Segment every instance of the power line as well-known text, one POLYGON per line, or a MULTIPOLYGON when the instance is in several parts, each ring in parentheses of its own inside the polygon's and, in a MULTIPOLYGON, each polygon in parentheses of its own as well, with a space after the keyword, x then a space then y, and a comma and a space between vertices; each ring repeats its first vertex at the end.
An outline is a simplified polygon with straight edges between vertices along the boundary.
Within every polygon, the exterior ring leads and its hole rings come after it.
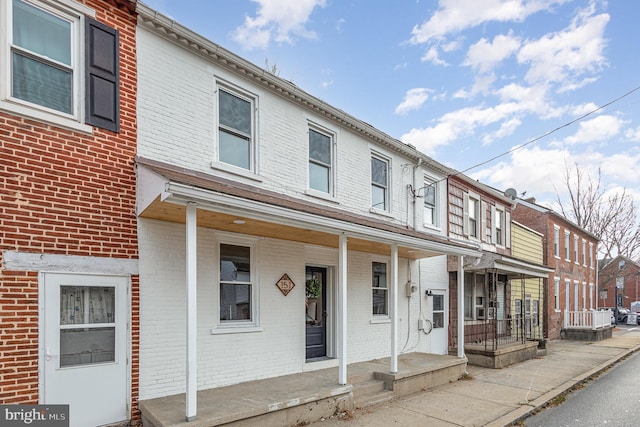
POLYGON ((521 149, 542 139, 564 128, 574 124, 599 111, 621 100, 639 90, 640 90, 640 86, 638 86, 620 96, 568 122, 522 144, 480 163, 474 165, 468 168, 450 175, 448 176, 453 176, 465 173, 480 166, 484 165, 506 155, 521 149))

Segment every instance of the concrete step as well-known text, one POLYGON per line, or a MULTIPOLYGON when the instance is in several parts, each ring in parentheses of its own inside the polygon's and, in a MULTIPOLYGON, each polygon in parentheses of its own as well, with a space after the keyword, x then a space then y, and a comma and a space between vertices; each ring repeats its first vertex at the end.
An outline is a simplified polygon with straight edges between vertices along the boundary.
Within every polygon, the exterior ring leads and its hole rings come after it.
POLYGON ((376 380, 369 380, 352 385, 354 390, 352 390, 356 407, 361 408, 393 399, 394 395, 393 391, 387 390, 384 387, 384 382, 376 380))

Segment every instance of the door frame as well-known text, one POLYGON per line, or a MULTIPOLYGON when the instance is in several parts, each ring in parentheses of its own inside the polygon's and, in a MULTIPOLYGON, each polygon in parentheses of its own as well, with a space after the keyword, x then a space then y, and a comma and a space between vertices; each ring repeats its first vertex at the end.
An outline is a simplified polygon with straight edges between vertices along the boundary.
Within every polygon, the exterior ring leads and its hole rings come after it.
MULTIPOLYGON (((449 347, 449 291, 445 288, 435 289, 437 288, 430 288, 429 290, 434 296, 437 295, 442 296, 443 300, 443 310, 437 310, 443 313, 443 321, 444 323, 442 328, 434 328, 434 300, 433 296, 429 298, 428 305, 429 320, 432 322, 432 328, 430 332, 431 336, 430 352, 436 354, 447 354, 449 347), (437 342, 442 339, 442 343, 437 342)), ((417 297, 423 298, 422 294, 417 297)))
MULTIPOLYGON (((305 276, 307 267, 316 268, 322 268, 326 270, 325 286, 326 290, 326 303, 325 336, 326 348, 325 357, 329 359, 335 359, 337 356, 336 331, 337 319, 336 321, 337 294, 335 291, 335 270, 334 266, 318 263, 313 263, 307 262, 305 265, 305 276)), ((308 360, 305 355, 305 364, 319 363, 319 361, 308 360)), ((306 354, 306 330, 303 340, 303 348, 306 354)), ((306 323, 302 326, 306 328, 306 323)))
POLYGON ((126 417, 130 421, 132 412, 132 366, 131 362, 132 358, 131 303, 131 275, 127 274, 94 273, 86 272, 60 271, 39 271, 38 276, 38 359, 39 367, 38 382, 38 403, 43 404, 45 396, 45 373, 46 343, 45 330, 46 326, 45 303, 45 288, 49 277, 73 275, 91 277, 114 277, 126 280, 125 299, 125 347, 123 351, 126 375, 125 383, 126 387, 125 393, 126 417))

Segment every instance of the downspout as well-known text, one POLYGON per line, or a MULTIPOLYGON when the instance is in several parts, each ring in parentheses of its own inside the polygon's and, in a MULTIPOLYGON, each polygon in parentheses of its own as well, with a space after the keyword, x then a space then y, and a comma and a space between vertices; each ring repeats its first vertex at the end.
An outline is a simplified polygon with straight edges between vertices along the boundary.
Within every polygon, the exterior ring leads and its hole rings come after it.
MULTIPOLYGON (((420 190, 412 191, 411 190, 412 197, 412 201, 413 205, 412 209, 413 219, 412 224, 415 231, 416 228, 416 219, 417 217, 416 200, 418 197, 417 192, 420 190)), ((413 188, 419 188, 416 183, 416 171, 422 164, 422 158, 418 158, 417 163, 413 166, 412 177, 412 184, 413 188)))
POLYGON ((457 315, 458 319, 458 325, 457 332, 458 336, 457 355, 458 358, 465 358, 464 347, 464 309, 465 311, 464 302, 464 277, 463 262, 464 256, 458 256, 457 277, 457 289, 458 311, 457 315))

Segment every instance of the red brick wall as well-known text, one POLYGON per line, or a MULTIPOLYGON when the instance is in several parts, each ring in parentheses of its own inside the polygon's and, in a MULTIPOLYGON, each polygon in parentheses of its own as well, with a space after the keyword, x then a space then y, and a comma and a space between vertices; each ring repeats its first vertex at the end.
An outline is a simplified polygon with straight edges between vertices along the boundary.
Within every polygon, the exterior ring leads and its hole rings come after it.
MULTIPOLYGON (((120 134, 94 128, 92 135, 71 131, 6 113, 0 112, 0 236, 0 384, 0 403, 38 403, 38 278, 35 272, 7 271, 4 267, 1 252, 8 250, 23 252, 137 259, 138 255, 135 209, 135 177, 133 161, 136 149, 136 92, 135 17, 125 10, 117 8, 114 1, 87 0, 83 2, 96 10, 96 19, 120 30, 120 134)), ((138 386, 139 306, 138 277, 132 277, 132 354, 132 407, 136 408, 138 386)), ((135 409, 134 419, 140 419, 135 409)))
POLYGON ((617 305, 615 301, 616 291, 622 298, 624 307, 628 309, 632 301, 640 301, 640 267, 631 260, 617 257, 606 264, 601 270, 599 276, 599 285, 600 291, 606 291, 607 297, 605 300, 599 299, 599 305, 603 307, 613 308, 617 305), (616 289, 616 280, 619 276, 623 278, 623 289, 616 289), (620 263, 622 259, 626 262, 621 266, 620 263))

